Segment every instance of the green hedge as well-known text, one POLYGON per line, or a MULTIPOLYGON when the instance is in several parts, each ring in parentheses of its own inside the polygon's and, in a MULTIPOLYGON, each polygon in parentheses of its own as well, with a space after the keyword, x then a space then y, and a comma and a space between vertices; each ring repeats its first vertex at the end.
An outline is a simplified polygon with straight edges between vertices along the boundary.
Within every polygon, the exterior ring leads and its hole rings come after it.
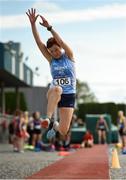
POLYGON ((86 103, 84 104, 80 104, 78 105, 77 116, 83 119, 84 121, 85 119, 85 115, 88 114, 110 114, 112 118, 112 123, 117 124, 117 114, 119 110, 121 110, 125 112, 126 108, 126 105, 124 104, 107 103, 86 103))
MULTIPOLYGON (((9 110, 9 113, 13 113, 16 109, 17 108, 16 105, 16 93, 14 92, 5 92, 5 99, 6 109, 5 109, 7 113, 9 110)), ((21 92, 19 93, 20 99, 19 109, 23 110, 23 111, 27 110, 27 106, 25 98, 23 93, 21 92)), ((0 103, 1 101, 1 96, 0 98, 0 103)))

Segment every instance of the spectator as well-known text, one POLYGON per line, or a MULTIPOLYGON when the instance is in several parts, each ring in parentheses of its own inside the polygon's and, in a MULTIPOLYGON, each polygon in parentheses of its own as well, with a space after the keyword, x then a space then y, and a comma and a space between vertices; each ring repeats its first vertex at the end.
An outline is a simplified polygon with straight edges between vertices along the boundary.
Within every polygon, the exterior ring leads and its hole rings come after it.
POLYGON ((72 127, 78 127, 77 118, 76 114, 73 114, 72 119, 72 127))
POLYGON ((28 125, 29 119, 29 112, 27 111, 24 112, 24 116, 26 127, 28 125))
POLYGON ((19 146, 18 142, 17 131, 19 123, 19 121, 20 111, 18 110, 16 110, 14 114, 14 119, 13 117, 12 121, 9 126, 10 130, 9 128, 10 135, 12 139, 13 149, 14 152, 18 152, 19 150, 19 146), (12 136, 13 134, 13 138, 12 136))
POLYGON ((30 137, 29 137, 28 141, 28 145, 32 145, 32 142, 34 130, 34 125, 33 116, 29 117, 27 128, 27 132, 28 131, 30 137))
POLYGON ((87 130, 83 138, 83 140, 81 144, 81 147, 92 147, 94 142, 94 139, 92 133, 88 130, 87 130))
POLYGON ((80 118, 77 119, 78 127, 83 127, 84 125, 84 123, 82 119, 80 118))
POLYGON ((117 121, 119 134, 120 135, 120 139, 122 144, 123 149, 125 149, 126 151, 126 117, 124 115, 123 111, 118 111, 118 117, 117 121))
POLYGON ((104 143, 102 144, 106 143, 106 131, 109 131, 108 125, 107 125, 106 121, 102 115, 101 115, 97 122, 96 126, 96 130, 98 134, 98 142, 99 144, 104 143))
POLYGON ((16 111, 16 115, 13 121, 14 125, 14 131, 15 137, 13 142, 14 150, 14 151, 23 153, 24 151, 24 145, 25 139, 29 137, 28 133, 27 132, 26 125, 24 117, 24 113, 22 111, 18 110, 16 111))
POLYGON ((40 142, 42 137, 41 126, 41 122, 40 113, 37 111, 33 113, 33 127, 34 125, 33 132, 32 144, 35 148, 36 146, 39 142, 40 142))
POLYGON ((84 123, 82 119, 80 118, 76 118, 78 117, 74 114, 72 118, 72 127, 83 127, 84 125, 84 123))
POLYGON ((12 119, 8 126, 9 138, 9 143, 12 144, 13 144, 14 138, 15 138, 15 134, 13 133, 15 133, 14 128, 14 124, 13 119, 12 119))

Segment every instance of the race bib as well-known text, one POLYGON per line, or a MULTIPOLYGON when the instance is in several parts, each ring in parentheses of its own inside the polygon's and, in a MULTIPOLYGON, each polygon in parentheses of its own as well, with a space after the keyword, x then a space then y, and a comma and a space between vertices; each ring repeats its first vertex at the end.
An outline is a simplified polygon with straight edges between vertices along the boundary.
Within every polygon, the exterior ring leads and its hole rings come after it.
POLYGON ((57 79, 53 79, 55 80, 53 81, 55 85, 64 86, 72 84, 71 83, 71 82, 70 78, 61 78, 57 79))

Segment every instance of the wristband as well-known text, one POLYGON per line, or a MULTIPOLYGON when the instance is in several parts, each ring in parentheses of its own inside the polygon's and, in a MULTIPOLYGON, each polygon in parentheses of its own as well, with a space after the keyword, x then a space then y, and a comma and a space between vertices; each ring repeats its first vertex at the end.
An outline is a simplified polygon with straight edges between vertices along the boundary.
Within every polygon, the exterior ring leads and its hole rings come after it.
POLYGON ((53 30, 52 29, 52 26, 48 26, 47 29, 49 31, 53 30))

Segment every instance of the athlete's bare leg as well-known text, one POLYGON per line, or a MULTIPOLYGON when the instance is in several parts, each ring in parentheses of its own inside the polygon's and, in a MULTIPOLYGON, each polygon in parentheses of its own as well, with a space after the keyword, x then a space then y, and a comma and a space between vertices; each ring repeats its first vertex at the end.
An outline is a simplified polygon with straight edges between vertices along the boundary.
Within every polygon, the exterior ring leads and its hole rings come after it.
POLYGON ((42 127, 47 128, 48 128, 50 122, 49 122, 56 108, 58 103, 60 100, 62 92, 62 88, 59 86, 55 86, 53 87, 48 90, 47 97, 48 101, 47 108, 47 118, 42 121, 42 127))
POLYGON ((103 138, 104 143, 106 143, 106 131, 104 131, 102 132, 103 138))
POLYGON ((62 92, 62 88, 59 86, 54 86, 56 87, 52 87, 51 90, 50 88, 47 94, 48 103, 47 106, 47 115, 50 119, 52 116, 52 115, 54 112, 56 108, 59 101, 60 101, 62 92))
POLYGON ((48 131, 47 136, 48 139, 50 139, 54 137, 55 137, 56 131, 59 131, 60 134, 64 136, 66 135, 70 127, 70 124, 71 122, 74 109, 75 108, 68 108, 63 107, 59 109, 60 122, 58 124, 57 120, 56 123, 55 121, 52 129, 48 131))
POLYGON ((98 130, 98 143, 101 144, 102 136, 101 130, 98 130))
MULTIPOLYGON (((43 125, 42 126, 46 128, 48 128, 49 122, 56 108, 59 101, 60 101, 62 92, 62 88, 60 86, 57 86, 50 88, 47 94, 48 101, 47 108, 47 118, 43 121, 43 125)), ((72 118, 73 113, 74 109, 75 108, 67 107, 61 107, 63 108, 59 108, 59 113, 60 121, 58 125, 58 122, 55 122, 53 128, 55 130, 60 132, 60 134, 65 135, 66 135, 69 129, 72 118)), ((54 132, 53 132, 54 134, 56 133, 54 132)))
POLYGON ((61 133, 59 134, 66 135, 69 129, 72 118, 73 113, 74 109, 75 108, 69 108, 61 107, 63 108, 59 108, 59 114, 60 120, 59 125, 56 130, 57 130, 61 133))

